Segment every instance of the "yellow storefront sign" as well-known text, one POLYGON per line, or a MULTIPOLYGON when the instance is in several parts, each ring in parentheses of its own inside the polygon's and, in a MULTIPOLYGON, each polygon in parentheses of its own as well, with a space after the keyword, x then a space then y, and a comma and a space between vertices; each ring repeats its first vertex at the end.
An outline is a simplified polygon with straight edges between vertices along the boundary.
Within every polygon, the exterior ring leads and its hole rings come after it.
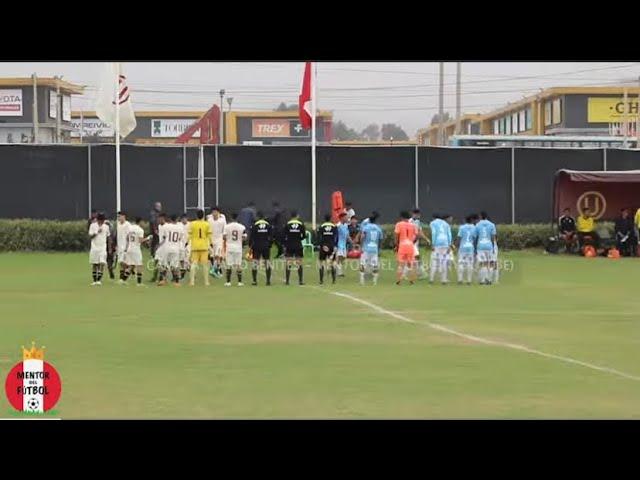
MULTIPOLYGON (((613 123, 625 121, 625 112, 624 97, 590 97, 588 100, 588 123, 613 123)), ((627 99, 627 113, 626 118, 627 122, 637 121, 639 104, 638 98, 629 96, 627 99)))

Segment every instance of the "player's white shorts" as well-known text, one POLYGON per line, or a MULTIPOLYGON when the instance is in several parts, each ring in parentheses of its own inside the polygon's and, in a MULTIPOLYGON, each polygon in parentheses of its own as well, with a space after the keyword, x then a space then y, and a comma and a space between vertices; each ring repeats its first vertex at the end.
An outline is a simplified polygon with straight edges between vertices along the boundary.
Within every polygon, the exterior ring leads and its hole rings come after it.
POLYGON ((492 251, 490 250, 478 250, 476 258, 477 258, 477 262, 488 262, 493 261, 493 257, 494 255, 492 251))
POLYGON ((142 253, 140 249, 132 249, 125 253, 123 259, 124 263, 130 266, 143 266, 143 258, 142 253))
POLYGON ((360 265, 366 267, 370 267, 376 270, 379 266, 379 257, 378 253, 374 253, 368 252, 363 251, 360 258, 360 265))
POLYGON ((336 257, 346 257, 347 255, 346 247, 337 247, 336 252, 336 257))
POLYGON ((242 264, 242 252, 231 252, 227 251, 226 256, 226 262, 227 266, 241 266, 242 264))
POLYGON ((181 249, 180 252, 180 262, 185 262, 190 263, 190 255, 191 251, 190 250, 190 245, 186 247, 181 249))
POLYGON ((431 254, 431 260, 434 261, 446 261, 448 258, 448 247, 434 247, 431 254))
POLYGON ((101 249, 97 250, 95 249, 91 249, 89 253, 89 258, 90 264, 106 264, 107 255, 106 250, 107 249, 101 249))
POLYGON ((154 258, 158 263, 158 264, 162 266, 166 266, 166 252, 165 248, 161 247, 159 247, 156 251, 154 258))
POLYGON ((417 243, 414 243, 414 257, 420 256, 420 254, 419 247, 417 243))
POLYGON ((120 248, 119 246, 117 249, 116 256, 118 264, 119 263, 126 263, 125 258, 126 257, 124 247, 120 248))
POLYGON ((217 257, 222 257, 223 251, 223 240, 221 237, 220 239, 214 238, 212 242, 212 247, 210 248, 210 252, 212 256, 217 257))
POLYGON ((474 254, 472 253, 459 253, 458 256, 458 262, 457 262, 459 267, 465 266, 472 267, 474 264, 474 254))
POLYGON ((180 260, 181 254, 180 250, 171 250, 165 252, 164 259, 164 266, 171 269, 176 269, 180 267, 180 260))

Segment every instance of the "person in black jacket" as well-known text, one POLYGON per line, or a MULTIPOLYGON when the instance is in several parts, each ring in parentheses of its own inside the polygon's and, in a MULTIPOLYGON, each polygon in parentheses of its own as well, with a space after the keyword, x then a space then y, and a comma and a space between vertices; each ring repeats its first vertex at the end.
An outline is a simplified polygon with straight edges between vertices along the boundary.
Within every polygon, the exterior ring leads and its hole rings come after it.
POLYGON ((269 222, 265 219, 262 212, 257 212, 257 220, 252 226, 249 238, 249 243, 251 251, 252 265, 252 285, 257 286, 257 274, 260 261, 263 260, 265 264, 266 276, 266 286, 271 285, 271 275, 272 269, 271 267, 270 252, 273 239, 272 227, 269 222))
POLYGON ((621 210, 621 214, 615 221, 615 228, 616 246, 622 256, 631 256, 634 245, 634 222, 630 215, 629 209, 625 208, 621 210))
POLYGON ((302 243, 306 236, 306 229, 304 224, 300 219, 296 211, 291 211, 291 218, 287 223, 284 230, 283 241, 285 248, 286 261, 285 278, 286 285, 289 285, 290 274, 292 267, 297 266, 299 284, 304 286, 303 279, 303 263, 304 252, 302 243))
POLYGON ((570 252, 575 244, 576 240, 576 224, 575 219, 571 216, 569 208, 565 208, 562 215, 559 217, 558 222, 559 236, 564 242, 566 251, 570 252))
POLYGON ((273 229, 273 238, 277 248, 276 258, 280 258, 284 256, 283 236, 286 223, 286 218, 284 210, 277 201, 273 201, 272 206, 272 211, 268 220, 273 229))

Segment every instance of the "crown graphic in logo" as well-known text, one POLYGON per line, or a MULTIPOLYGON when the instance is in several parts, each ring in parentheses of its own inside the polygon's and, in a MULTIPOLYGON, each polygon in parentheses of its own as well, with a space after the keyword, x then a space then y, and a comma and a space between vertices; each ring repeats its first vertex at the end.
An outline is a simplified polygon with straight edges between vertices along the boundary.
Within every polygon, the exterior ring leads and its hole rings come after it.
POLYGON ((40 349, 35 348, 35 341, 32 341, 32 345, 31 349, 27 349, 23 346, 21 347, 23 352, 23 361, 25 360, 34 359, 43 360, 44 356, 44 351, 45 347, 44 346, 40 349))

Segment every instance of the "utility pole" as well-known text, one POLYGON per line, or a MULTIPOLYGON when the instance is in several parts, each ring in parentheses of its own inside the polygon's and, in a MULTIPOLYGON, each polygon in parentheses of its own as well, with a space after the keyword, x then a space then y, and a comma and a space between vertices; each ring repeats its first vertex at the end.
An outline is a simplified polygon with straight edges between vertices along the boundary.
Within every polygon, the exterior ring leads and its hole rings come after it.
MULTIPOLYGON (((636 112, 636 149, 640 149, 640 91, 638 95, 637 102, 638 102, 635 110, 636 112)), ((640 76, 638 80, 640 84, 640 76)))
POLYGON ((220 89, 219 93, 220 97, 220 115, 219 136, 219 144, 223 144, 224 143, 223 139, 224 133, 224 115, 223 102, 225 93, 225 89, 220 89))
POLYGON ((456 119, 455 132, 457 135, 461 133, 460 131, 461 127, 461 62, 457 62, 456 67, 456 119))
POLYGON ((444 106, 443 104, 444 100, 444 62, 439 62, 439 111, 438 134, 438 145, 444 145, 444 122, 443 124, 444 106))
POLYGON ((32 73, 33 85, 33 100, 32 104, 33 110, 33 138, 32 143, 38 143, 39 133, 38 105, 37 98, 37 78, 36 73, 32 73))
POLYGON ((623 144, 623 148, 627 148, 628 126, 628 100, 627 89, 625 86, 624 90, 624 94, 623 101, 624 105, 623 130, 624 137, 623 144))
POLYGON ((56 143, 60 143, 61 129, 61 121, 62 111, 60 89, 60 77, 56 76, 56 135, 56 143))

